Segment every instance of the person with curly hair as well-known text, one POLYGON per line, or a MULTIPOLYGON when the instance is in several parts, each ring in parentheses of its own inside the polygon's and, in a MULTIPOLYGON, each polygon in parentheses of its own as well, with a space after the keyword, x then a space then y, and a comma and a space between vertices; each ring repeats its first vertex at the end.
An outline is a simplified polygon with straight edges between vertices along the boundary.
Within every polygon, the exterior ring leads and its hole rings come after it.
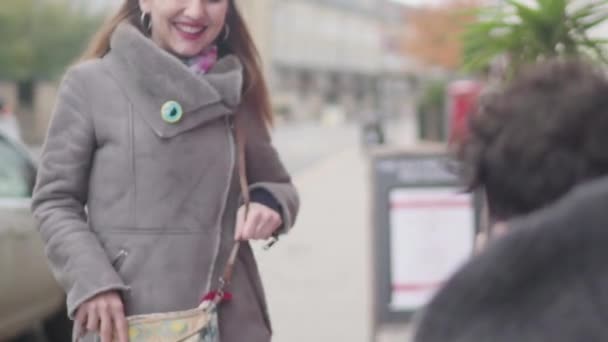
POLYGON ((608 211, 604 208, 608 200, 608 102, 608 81, 603 71, 581 61, 554 60, 533 65, 517 77, 504 89, 486 98, 471 124, 470 135, 460 153, 470 190, 483 189, 486 194, 490 223, 501 227, 502 233, 452 276, 419 316, 415 331, 414 342, 475 342, 608 341, 608 327, 605 323, 608 312, 608 228, 608 211))

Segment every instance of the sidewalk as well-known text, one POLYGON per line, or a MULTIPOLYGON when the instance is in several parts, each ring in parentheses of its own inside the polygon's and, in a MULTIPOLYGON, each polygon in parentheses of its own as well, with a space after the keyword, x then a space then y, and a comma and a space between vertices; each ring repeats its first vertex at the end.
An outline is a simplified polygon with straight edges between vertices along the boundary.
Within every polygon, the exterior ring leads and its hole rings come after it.
POLYGON ((371 247, 369 242, 369 193, 367 167, 362 154, 354 147, 330 158, 299 174, 294 181, 301 194, 302 207, 297 224, 293 231, 268 252, 257 252, 268 298, 275 333, 274 342, 334 341, 369 342, 371 337, 372 310, 371 295, 371 247))

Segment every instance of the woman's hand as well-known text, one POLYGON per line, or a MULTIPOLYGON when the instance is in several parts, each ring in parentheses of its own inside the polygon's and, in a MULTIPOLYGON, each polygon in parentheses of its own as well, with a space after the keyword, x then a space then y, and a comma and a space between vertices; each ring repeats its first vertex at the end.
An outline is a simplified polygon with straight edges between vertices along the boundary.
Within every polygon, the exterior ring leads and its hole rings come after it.
POLYGON ((237 216, 235 238, 237 240, 265 240, 270 238, 283 223, 280 215, 276 211, 259 203, 253 202, 249 206, 249 211, 245 219, 245 206, 241 206, 238 211, 237 216))
POLYGON ((101 293, 84 303, 78 308, 75 319, 75 323, 80 327, 82 332, 95 332, 99 334, 101 338, 101 342, 114 342, 113 337, 117 337, 117 342, 128 342, 128 324, 125 316, 123 303, 119 293, 115 291, 101 293))

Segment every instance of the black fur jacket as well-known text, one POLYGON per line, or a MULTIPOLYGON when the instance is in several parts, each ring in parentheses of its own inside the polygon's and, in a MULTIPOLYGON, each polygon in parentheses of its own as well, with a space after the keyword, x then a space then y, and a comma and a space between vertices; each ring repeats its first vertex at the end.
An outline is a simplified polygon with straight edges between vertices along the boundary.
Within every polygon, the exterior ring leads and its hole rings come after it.
POLYGON ((600 179, 580 186, 554 204, 525 217, 518 218, 509 223, 511 230, 508 234, 489 245, 482 253, 473 258, 450 279, 429 304, 417 320, 414 342, 599 342, 608 341, 608 179, 600 179))

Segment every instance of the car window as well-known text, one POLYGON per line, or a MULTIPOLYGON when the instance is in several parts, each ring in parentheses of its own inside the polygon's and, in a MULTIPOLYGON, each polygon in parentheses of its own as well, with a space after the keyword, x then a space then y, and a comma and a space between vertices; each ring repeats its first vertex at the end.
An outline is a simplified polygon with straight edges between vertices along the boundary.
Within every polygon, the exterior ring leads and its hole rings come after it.
POLYGON ((23 198, 31 196, 33 185, 32 178, 33 172, 31 164, 25 156, 16 148, 6 140, 0 136, 0 198, 23 198))

